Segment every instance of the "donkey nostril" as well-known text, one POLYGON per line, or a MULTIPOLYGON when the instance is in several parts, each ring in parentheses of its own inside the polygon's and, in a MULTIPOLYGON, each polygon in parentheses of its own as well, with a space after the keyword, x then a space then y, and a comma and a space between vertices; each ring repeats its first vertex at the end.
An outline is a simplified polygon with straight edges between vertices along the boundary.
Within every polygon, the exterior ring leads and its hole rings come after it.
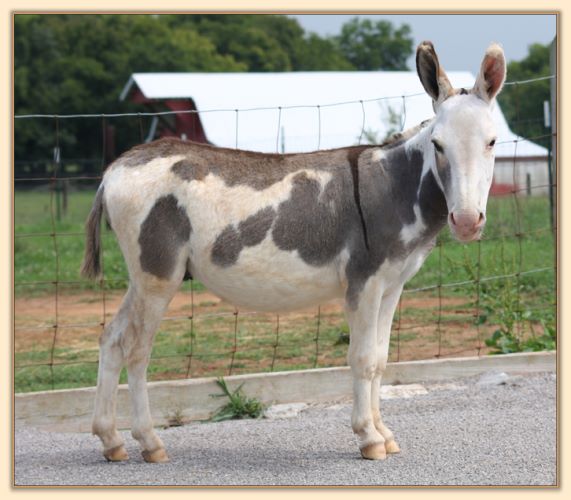
POLYGON ((481 229, 485 223, 485 216, 483 212, 475 211, 464 211, 460 210, 460 211, 449 213, 449 223, 455 230, 468 231, 473 231, 481 229))

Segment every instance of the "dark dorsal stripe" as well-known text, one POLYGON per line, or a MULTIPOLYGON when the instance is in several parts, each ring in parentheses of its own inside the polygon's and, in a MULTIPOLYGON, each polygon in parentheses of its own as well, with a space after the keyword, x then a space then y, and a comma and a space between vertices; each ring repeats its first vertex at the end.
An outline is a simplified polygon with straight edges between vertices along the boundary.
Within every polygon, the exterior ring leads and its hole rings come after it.
POLYGON ((360 154, 367 148, 364 145, 362 149, 350 149, 347 156, 350 166, 353 183, 353 197, 358 211, 363 233, 366 250, 369 251, 370 247, 366 224, 361 204, 359 176, 359 162, 358 162, 360 154))

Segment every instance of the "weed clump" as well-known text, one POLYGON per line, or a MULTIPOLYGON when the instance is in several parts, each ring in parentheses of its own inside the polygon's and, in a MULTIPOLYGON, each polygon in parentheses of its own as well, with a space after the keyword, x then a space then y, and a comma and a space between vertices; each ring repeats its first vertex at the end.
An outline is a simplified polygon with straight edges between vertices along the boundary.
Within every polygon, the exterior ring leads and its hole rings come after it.
POLYGON ((226 397, 229 399, 228 403, 221 407, 209 420, 211 422, 218 422, 232 419, 259 418, 264 415, 264 405, 257 398, 248 398, 242 391, 243 383, 231 393, 224 379, 220 376, 215 383, 222 389, 222 394, 212 394, 211 397, 226 397))

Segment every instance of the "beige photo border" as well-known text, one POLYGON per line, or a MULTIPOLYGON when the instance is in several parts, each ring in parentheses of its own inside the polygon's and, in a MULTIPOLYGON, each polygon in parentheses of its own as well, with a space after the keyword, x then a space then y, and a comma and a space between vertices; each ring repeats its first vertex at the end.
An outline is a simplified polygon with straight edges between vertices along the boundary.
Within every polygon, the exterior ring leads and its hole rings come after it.
MULTIPOLYGON (((349 489, 341 488, 310 489, 301 487, 276 489, 258 488, 195 488, 145 489, 59 488, 13 489, 12 394, 13 305, 12 204, 13 189, 12 167, 12 13, 29 11, 46 12, 68 11, 73 12, 128 12, 132 11, 215 12, 305 13, 374 14, 442 13, 451 12, 462 14, 537 13, 560 13, 558 26, 560 75, 558 131, 564 131, 570 108, 563 92, 563 83, 569 81, 569 66, 565 64, 564 54, 569 55, 569 39, 566 35, 566 14, 563 1, 524 1, 486 0, 467 2, 436 0, 429 2, 402 0, 398 2, 318 0, 258 0, 238 1, 200 0, 191 2, 187 0, 164 0, 160 2, 145 0, 103 0, 87 2, 64 0, 43 1, 5 0, 1 6, 3 36, 1 56, 2 80, 2 113, 3 123, 0 147, 2 158, 0 170, 0 199, 3 207, 0 213, 0 275, 5 286, 1 289, 0 314, 2 338, 1 379, 2 408, 0 414, 2 452, 0 456, 0 496, 59 498, 77 494, 88 496, 104 494, 123 499, 132 495, 190 495, 194 498, 214 498, 231 496, 235 500, 261 498, 268 496, 284 498, 290 494, 332 499, 347 495, 376 498, 395 495, 400 498, 423 495, 423 499, 460 494, 468 496, 481 495, 514 498, 560 495, 569 492, 569 453, 569 436, 560 417, 570 413, 569 398, 564 395, 569 392, 569 369, 565 369, 564 354, 560 347, 565 347, 564 330, 568 318, 564 307, 560 307, 559 328, 560 348, 558 378, 559 400, 559 489, 513 488, 392 488, 378 487, 349 489)), ((559 303, 563 304, 569 276, 561 257, 569 242, 568 228, 569 202, 563 194, 569 191, 569 175, 562 171, 566 152, 564 140, 560 140, 558 151, 558 211, 560 224, 559 231, 559 303)), ((541 446, 539 436, 531 436, 537 440, 529 446, 541 446)), ((382 463, 378 469, 382 474, 382 463)))

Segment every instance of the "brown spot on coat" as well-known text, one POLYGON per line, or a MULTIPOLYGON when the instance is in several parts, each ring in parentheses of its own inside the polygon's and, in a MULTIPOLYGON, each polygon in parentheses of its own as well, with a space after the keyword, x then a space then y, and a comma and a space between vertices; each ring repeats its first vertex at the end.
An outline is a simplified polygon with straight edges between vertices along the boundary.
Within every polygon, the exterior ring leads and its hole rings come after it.
POLYGON ((322 266, 330 262, 342 249, 355 225, 356 210, 351 198, 352 194, 347 176, 350 172, 345 168, 345 174, 337 172, 324 188, 322 192, 320 183, 302 172, 298 174, 293 178, 290 198, 279 205, 277 217, 272 232, 272 237, 277 247, 285 251, 298 251, 299 255, 306 263, 316 266, 322 266), (343 189, 344 184, 347 189, 343 189))
POLYGON ((162 279, 169 279, 174 271, 179 253, 182 246, 189 241, 192 228, 190 221, 183 207, 179 205, 176 197, 172 194, 162 197, 157 200, 141 226, 138 241, 141 249, 140 262, 142 270, 162 279))
POLYGON ((211 252, 211 256, 212 262, 222 267, 228 267, 236 263, 243 246, 240 237, 240 233, 233 225, 229 225, 220 233, 216 239, 211 252))
POLYGON ((275 210, 271 207, 266 207, 240 223, 238 229, 240 233, 242 244, 249 247, 257 245, 262 242, 271 226, 275 216, 275 210))
POLYGON ((275 210, 271 207, 266 207, 238 224, 238 229, 233 225, 229 225, 218 235, 213 246, 211 254, 211 258, 214 263, 222 267, 228 267, 236 263, 243 248, 255 246, 261 243, 264 239, 271 226, 275 216, 275 210))

